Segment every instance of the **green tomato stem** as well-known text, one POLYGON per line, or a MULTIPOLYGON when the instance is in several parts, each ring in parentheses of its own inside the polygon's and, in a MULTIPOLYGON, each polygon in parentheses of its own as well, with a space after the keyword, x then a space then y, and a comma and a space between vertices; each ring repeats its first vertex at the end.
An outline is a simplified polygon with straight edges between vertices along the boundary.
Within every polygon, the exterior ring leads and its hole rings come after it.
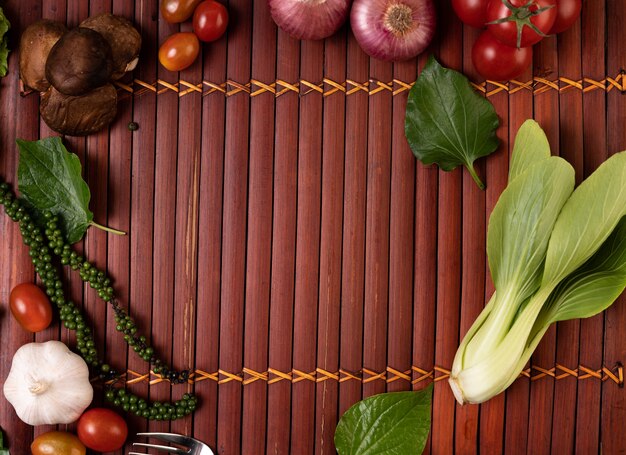
POLYGON ((93 221, 92 220, 89 224, 94 227, 102 230, 116 235, 125 236, 127 232, 125 232, 104 226, 103 226, 93 221))
POLYGON ((481 190, 485 190, 486 187, 476 172, 475 167, 474 169, 473 162, 471 165, 469 162, 466 166, 467 169, 470 174, 475 182, 481 190))

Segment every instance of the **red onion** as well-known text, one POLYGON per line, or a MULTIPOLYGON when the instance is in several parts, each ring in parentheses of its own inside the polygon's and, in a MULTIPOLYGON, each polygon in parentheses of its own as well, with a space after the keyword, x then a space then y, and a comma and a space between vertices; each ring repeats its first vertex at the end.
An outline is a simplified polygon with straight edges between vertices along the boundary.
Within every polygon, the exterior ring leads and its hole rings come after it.
POLYGON ((435 9, 432 0, 355 0, 351 13, 351 26, 357 40, 364 51, 371 56, 385 61, 396 61, 409 59, 418 55, 428 47, 434 35, 436 20, 435 9))
POLYGON ((333 35, 343 24, 347 19, 352 0, 268 0, 269 9, 273 19, 280 28, 293 37, 298 39, 313 40, 322 39, 333 35))

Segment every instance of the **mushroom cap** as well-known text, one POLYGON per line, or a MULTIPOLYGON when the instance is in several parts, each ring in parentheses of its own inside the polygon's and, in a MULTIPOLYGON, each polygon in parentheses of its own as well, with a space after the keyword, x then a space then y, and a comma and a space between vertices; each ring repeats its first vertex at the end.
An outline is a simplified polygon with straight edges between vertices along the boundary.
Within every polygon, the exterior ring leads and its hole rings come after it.
POLYGON ((54 88, 65 95, 80 96, 95 88, 100 87, 108 82, 113 71, 112 50, 107 40, 99 33, 90 29, 78 27, 64 34, 51 49, 46 64, 46 77, 54 88))
POLYGON ((112 49, 113 67, 112 79, 120 79, 127 71, 132 71, 137 64, 138 58, 141 48, 141 36, 137 30, 130 21, 121 16, 105 13, 90 17, 81 23, 80 27, 88 28, 94 30, 102 35, 109 43, 112 49))
POLYGON ((85 136, 96 132, 109 125, 116 115, 117 111, 117 91, 112 84, 107 84, 81 96, 68 96, 61 93, 52 87, 42 94, 40 106, 40 112, 43 119, 50 128, 59 133, 72 136, 85 136))
POLYGON ((46 63, 50 50, 67 30, 64 24, 57 21, 42 19, 32 24, 25 29, 20 38, 20 54, 19 58, 20 74, 20 78, 27 87, 40 92, 47 90, 50 84, 46 78, 45 71, 46 63))

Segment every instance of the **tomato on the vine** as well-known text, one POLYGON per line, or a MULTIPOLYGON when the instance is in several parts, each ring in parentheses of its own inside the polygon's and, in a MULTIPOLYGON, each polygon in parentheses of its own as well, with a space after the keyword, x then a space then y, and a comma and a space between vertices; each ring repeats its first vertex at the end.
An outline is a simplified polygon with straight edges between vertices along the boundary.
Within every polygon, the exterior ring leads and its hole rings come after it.
POLYGON ((214 41, 218 39, 225 33, 229 19, 228 12, 225 6, 217 1, 213 0, 206 0, 199 4, 196 9, 193 16, 193 28, 194 32, 201 41, 208 42, 214 41))
POLYGON ((80 418, 77 425, 77 433, 80 440, 87 448, 101 452, 108 452, 120 449, 125 443, 128 433, 128 428, 126 423, 120 415, 113 411, 106 408, 94 408, 85 412, 80 418))
POLYGON ((161 46, 158 55, 160 64, 170 71, 180 71, 190 66, 196 59, 199 53, 200 45, 197 37, 194 33, 188 32, 182 32, 171 35, 161 46))
POLYGON ((37 286, 31 283, 23 283, 14 287, 9 298, 9 306, 14 317, 22 328, 30 332, 38 332, 47 328, 50 324, 52 320, 52 307, 46 294, 37 286))
POLYGON ((490 0, 487 9, 487 27, 498 40, 507 45, 517 47, 526 47, 535 44, 548 35, 556 19, 557 13, 557 5, 556 0, 537 0, 533 1, 523 0, 490 0))
POLYGON ((201 0, 161 0, 160 7, 161 14, 166 21, 170 23, 178 23, 186 21, 193 14, 196 7, 201 0))
POLYGON ((558 0, 557 5, 556 18, 554 23, 548 34, 558 34, 570 28, 576 21, 580 15, 582 7, 582 0, 558 0))
POLYGON ((513 47, 503 44, 494 37, 489 30, 485 30, 478 38, 474 44, 472 51, 472 60, 475 68, 482 76, 489 80, 500 81, 512 79, 518 77, 529 67, 532 62, 532 47, 518 48, 513 47))
POLYGON ((456 14, 463 23, 478 28, 483 28, 488 20, 486 20, 487 6, 490 0, 452 0, 452 5, 456 14))

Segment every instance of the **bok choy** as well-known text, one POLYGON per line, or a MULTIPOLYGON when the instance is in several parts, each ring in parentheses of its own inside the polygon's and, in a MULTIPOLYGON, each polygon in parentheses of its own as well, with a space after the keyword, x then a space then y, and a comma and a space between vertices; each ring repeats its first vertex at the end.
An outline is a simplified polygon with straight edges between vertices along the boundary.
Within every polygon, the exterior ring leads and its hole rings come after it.
POLYGON ((487 256, 496 291, 463 340, 456 354, 449 383, 459 403, 481 403, 502 392, 517 378, 552 322, 592 316, 604 310, 618 298, 626 286, 626 156, 626 152, 615 154, 574 190, 574 170, 564 159, 551 156, 547 139, 536 121, 527 121, 518 132, 512 157, 508 184, 497 203, 490 218, 487 236, 487 256))

